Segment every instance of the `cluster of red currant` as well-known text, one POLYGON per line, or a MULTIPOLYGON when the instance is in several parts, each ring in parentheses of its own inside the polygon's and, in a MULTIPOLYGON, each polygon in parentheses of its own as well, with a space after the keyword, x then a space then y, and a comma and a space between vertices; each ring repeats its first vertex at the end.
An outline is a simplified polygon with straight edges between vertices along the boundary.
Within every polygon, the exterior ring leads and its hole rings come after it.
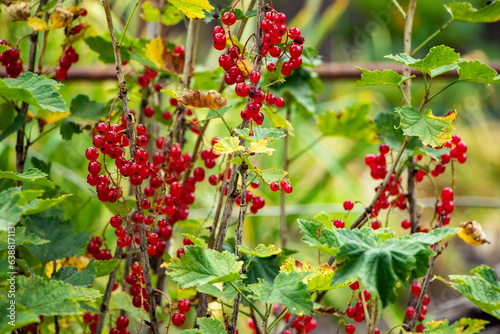
MULTIPOLYGON (((239 97, 249 97, 253 100, 240 114, 243 120, 252 121, 259 125, 263 124, 264 116, 260 111, 264 101, 270 106, 274 105, 278 108, 284 107, 284 98, 275 96, 268 91, 267 94, 255 86, 261 80, 261 73, 253 70, 245 55, 245 50, 241 50, 230 37, 230 26, 236 22, 236 16, 231 11, 223 14, 222 19, 223 25, 215 27, 213 31, 214 48, 221 51, 225 49, 228 38, 231 43, 226 54, 222 54, 219 58, 219 64, 226 72, 224 79, 227 85, 232 85, 236 83, 235 92, 239 97), (249 79, 251 86, 245 82, 249 79), (223 26, 227 26, 227 31, 223 26)), ((277 59, 276 63, 269 62, 265 68, 273 74, 281 59, 289 58, 281 66, 281 73, 285 76, 291 75, 293 69, 299 68, 303 62, 301 57, 304 39, 300 34, 300 30, 294 27, 286 29, 286 15, 272 10, 266 14, 266 19, 261 23, 261 28, 264 33, 262 54, 265 58, 267 54, 277 59), (286 33, 286 40, 281 49, 282 39, 286 33), (289 39, 293 42, 288 44, 289 39)))
POLYGON ((134 262, 131 267, 131 272, 126 275, 126 283, 130 285, 129 291, 132 297, 132 305, 137 308, 143 308, 147 312, 149 312, 148 295, 145 286, 144 287, 145 282, 143 270, 142 266, 138 262, 134 262))
POLYGON ((99 316, 96 312, 96 314, 93 314, 89 312, 88 312, 84 314, 83 319, 84 323, 89 325, 89 329, 91 334, 95 333, 96 328, 99 316))
POLYGON ((36 323, 32 323, 28 325, 21 328, 24 332, 22 333, 33 333, 37 334, 41 333, 40 325, 42 324, 44 320, 44 316, 39 316, 39 318, 40 320, 38 324, 36 323), (35 326, 37 326, 36 329, 36 333, 35 330, 35 326))
POLYGON ((93 236, 95 237, 92 237, 87 246, 87 250, 89 254, 97 260, 111 260, 112 258, 111 252, 107 249, 103 248, 104 249, 100 249, 103 243, 101 238, 97 236, 93 236))
POLYGON ((71 66, 79 60, 79 56, 75 50, 72 46, 65 47, 64 54, 59 60, 59 69, 57 69, 55 74, 55 78, 60 81, 64 80, 67 76, 69 70, 71 66))
MULTIPOLYGON (((129 324, 129 320, 128 317, 124 316, 119 316, 116 321, 116 327, 110 328, 112 329, 108 332, 111 334, 130 334, 130 332, 127 328, 129 324)), ((97 323, 99 315, 97 314, 93 314, 89 312, 88 312, 84 314, 83 319, 84 323, 89 325, 90 332, 91 334, 95 333, 97 323)))
MULTIPOLYGON (((193 241, 187 237, 186 236, 183 240, 183 246, 189 246, 194 245, 193 241)), ((182 247, 177 250, 176 255, 179 259, 182 259, 182 255, 186 254, 185 253, 185 249, 186 248, 182 247)))
MULTIPOLYGON (((348 318, 353 319, 357 323, 362 323, 365 319, 365 307, 369 310, 369 305, 368 301, 370 300, 371 296, 370 292, 366 290, 360 291, 358 293, 358 298, 355 306, 350 306, 352 300, 355 300, 355 293, 359 288, 360 286, 358 281, 350 283, 349 288, 353 291, 353 295, 350 302, 348 307, 344 313, 348 318), (363 297, 365 302, 363 304, 363 297)), ((356 328, 355 324, 346 324, 345 329, 346 333, 351 334, 355 332, 356 328)), ((381 332, 376 328, 374 333, 378 334, 381 332)))
MULTIPOLYGON (((294 329, 299 333, 309 333, 315 329, 316 329, 317 325, 317 320, 313 319, 311 315, 306 315, 308 316, 298 316, 293 322, 290 327, 290 328, 294 329)), ((288 313, 287 313, 284 318, 287 323, 288 323, 290 318, 290 314, 288 313)), ((292 334, 291 330, 286 330, 282 332, 284 333, 282 334, 292 334)))
POLYGON ((441 200, 439 204, 437 205, 436 209, 436 213, 437 215, 441 215, 441 213, 444 213, 444 218, 442 222, 442 226, 449 224, 450 220, 450 214, 453 212, 454 208, 454 194, 452 189, 447 187, 442 190, 441 195, 441 200))
POLYGON ((293 190, 293 188, 290 183, 287 179, 284 179, 279 182, 272 182, 270 185, 270 189, 274 192, 275 192, 281 189, 286 193, 288 194, 292 192, 293 190))
MULTIPOLYGON (((423 299, 423 304, 421 308, 420 312, 418 316, 418 321, 420 322, 424 320, 427 313, 427 305, 429 304, 430 300, 429 296, 426 294, 423 299)), ((411 293, 417 297, 417 298, 420 296, 421 292, 421 285, 418 283, 414 283, 411 287, 411 293)), ((414 306, 409 306, 406 310, 406 315, 408 319, 413 319, 415 312, 416 311, 414 306)), ((419 323, 415 328, 415 332, 420 333, 424 332, 424 328, 423 324, 419 323)))
MULTIPOLYGON (((18 49, 14 48, 11 48, 6 51, 0 54, 0 62, 6 69, 9 78, 17 78, 23 71, 23 66, 22 61, 20 58, 20 54, 18 49)), ((10 46, 9 42, 4 40, 0 40, 0 45, 10 46)))
POLYGON ((189 300, 187 299, 180 299, 177 304, 178 312, 175 312, 172 316, 172 324, 178 327, 182 326, 185 322, 186 319, 185 314, 189 312, 191 309, 191 304, 189 300))
MULTIPOLYGON (((137 82, 141 87, 146 88, 150 85, 151 81, 152 80, 153 80, 158 76, 158 72, 146 66, 144 66, 144 73, 140 74, 137 80, 137 82)), ((153 111, 151 114, 145 112, 147 111, 144 111, 144 115, 147 117, 151 117, 154 115, 154 110, 151 108, 153 111)), ((161 84, 157 84, 159 85, 158 87, 156 83, 153 88, 158 91, 162 88, 161 84)))

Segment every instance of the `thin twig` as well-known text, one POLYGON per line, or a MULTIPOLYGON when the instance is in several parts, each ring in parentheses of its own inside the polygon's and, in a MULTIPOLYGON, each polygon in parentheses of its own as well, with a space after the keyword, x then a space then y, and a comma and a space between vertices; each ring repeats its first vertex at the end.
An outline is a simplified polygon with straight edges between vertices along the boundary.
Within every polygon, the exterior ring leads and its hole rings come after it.
MULTIPOLYGON (((127 121, 127 129, 126 133, 130 144, 129 146, 130 156, 134 157, 135 151, 136 135, 134 131, 134 118, 129 110, 125 77, 122 68, 121 54, 113 24, 112 15, 109 0, 103 0, 102 2, 104 9, 114 51, 117 76, 119 87, 119 92, 125 117, 127 121)), ((150 312, 150 322, 151 328, 154 334, 159 334, 159 328, 156 310, 156 302, 154 289, 152 285, 149 258, 147 251, 147 247, 146 228, 144 223, 139 224, 140 246, 140 256, 143 269, 145 284, 148 297, 148 301, 150 312)), ((140 186, 135 186, 136 208, 137 212, 142 213, 142 209, 139 204, 142 191, 140 186)))
POLYGON ((445 29, 449 26, 448 25, 452 23, 454 19, 452 18, 451 18, 436 31, 432 34, 425 40, 416 48, 408 54, 412 56, 422 49, 423 47, 440 33, 445 29))
POLYGON ((118 44, 118 46, 121 46, 124 38, 126 34, 127 29, 134 14, 138 6, 141 1, 142 0, 137 0, 130 15, 129 16, 125 26, 123 30, 122 35, 118 44))
MULTIPOLYGON (((287 243, 287 225, 286 220, 287 222, 286 213, 286 193, 281 189, 280 198, 280 223, 281 245, 282 247, 286 247, 287 243)), ((288 132, 289 131, 285 130, 284 147, 283 166, 283 170, 288 171, 289 163, 289 137, 288 132)), ((288 107, 287 112, 287 121, 290 121, 291 113, 290 107, 288 107)))
POLYGON ((404 20, 406 20, 407 17, 406 14, 400 5, 397 0, 392 0, 392 2, 401 14, 404 20))

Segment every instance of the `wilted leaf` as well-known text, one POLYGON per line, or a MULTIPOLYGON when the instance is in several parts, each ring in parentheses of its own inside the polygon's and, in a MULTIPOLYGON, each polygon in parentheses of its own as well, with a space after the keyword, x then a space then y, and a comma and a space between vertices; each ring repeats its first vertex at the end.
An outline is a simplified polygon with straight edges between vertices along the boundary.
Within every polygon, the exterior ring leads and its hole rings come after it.
POLYGON ((164 69, 165 67, 163 61, 163 57, 165 49, 161 36, 158 36, 150 41, 150 42, 146 44, 145 49, 145 53, 148 58, 159 68, 160 68, 164 69))
POLYGON ((73 22, 74 18, 74 14, 63 6, 60 2, 55 7, 55 11, 50 15, 51 29, 54 29, 67 27, 73 22))
POLYGON ((231 154, 238 151, 242 151, 245 149, 244 147, 239 145, 239 138, 237 137, 224 137, 217 141, 218 142, 214 145, 213 149, 215 153, 220 155, 225 154, 231 154))
POLYGON ((240 70, 241 70, 242 74, 244 77, 248 76, 251 72, 252 70, 252 66, 248 58, 237 59, 237 65, 240 70))
MULTIPOLYGON (((161 68, 164 68, 169 71, 177 75, 182 75, 183 73, 185 62, 185 53, 176 54, 172 53, 169 49, 165 49, 164 53, 163 54, 163 60, 164 66, 161 68)), ((190 71, 190 75, 192 75, 193 71, 193 69, 191 65, 190 71)))
POLYGON ((454 128, 451 124, 456 118, 456 111, 450 111, 446 116, 435 116, 430 109, 427 109, 422 112, 413 107, 403 107, 401 108, 396 108, 396 112, 400 114, 401 121, 400 125, 405 135, 414 136, 418 137, 424 145, 428 145, 434 148, 441 148, 447 141, 451 139, 451 132, 454 128))
POLYGON ((211 12, 215 7, 211 6, 208 0, 167 0, 172 4, 184 13, 188 18, 193 19, 201 19, 205 17, 205 13, 202 11, 211 12))
POLYGON ((31 15, 29 8, 30 3, 21 1, 19 2, 12 3, 6 8, 6 12, 11 16, 13 22, 14 21, 26 21, 31 15))
POLYGON ((476 221, 470 221, 466 222, 461 222, 459 225, 462 229, 458 234, 459 237, 466 242, 472 245, 481 245, 487 243, 491 243, 486 239, 486 235, 482 229, 481 225, 476 221))
POLYGON ((35 31, 42 31, 49 30, 50 28, 46 22, 42 19, 38 17, 30 17, 28 20, 28 25, 35 31))
POLYGON ((202 91, 198 90, 186 90, 179 96, 178 101, 184 105, 188 107, 195 108, 207 108, 216 110, 221 108, 227 104, 227 99, 223 98, 217 91, 211 90, 205 95, 202 91))
POLYGON ((484 328, 488 321, 480 319, 463 318, 450 325, 447 319, 439 320, 434 320, 426 321, 425 324, 424 334, 473 334, 480 333, 484 328))
POLYGON ((265 138, 267 139, 262 139, 255 142, 250 143, 250 151, 257 154, 264 153, 268 154, 268 156, 271 156, 275 150, 275 149, 267 147, 267 145, 269 141, 269 139, 265 138))

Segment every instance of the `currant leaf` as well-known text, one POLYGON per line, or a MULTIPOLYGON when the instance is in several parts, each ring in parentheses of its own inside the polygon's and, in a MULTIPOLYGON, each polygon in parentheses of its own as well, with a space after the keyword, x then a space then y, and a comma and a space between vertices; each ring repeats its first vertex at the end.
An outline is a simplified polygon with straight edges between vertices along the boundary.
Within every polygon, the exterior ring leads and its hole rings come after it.
POLYGON ((392 70, 386 70, 382 71, 378 70, 372 71, 359 67, 355 67, 362 72, 361 76, 361 80, 355 81, 355 86, 361 87, 363 86, 384 85, 399 86, 403 79, 403 76, 396 72, 392 70))
POLYGON ((495 2, 485 6, 479 9, 474 8, 471 3, 467 2, 451 2, 444 6, 452 16, 453 20, 472 23, 489 23, 496 22, 500 20, 500 2, 495 2))

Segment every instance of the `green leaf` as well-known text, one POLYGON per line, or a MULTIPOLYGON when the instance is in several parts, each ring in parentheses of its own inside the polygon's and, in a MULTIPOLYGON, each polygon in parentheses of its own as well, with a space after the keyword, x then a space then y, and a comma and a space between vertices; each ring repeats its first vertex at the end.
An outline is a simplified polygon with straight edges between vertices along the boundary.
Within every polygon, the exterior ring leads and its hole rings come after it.
POLYGON ((142 8, 142 12, 140 15, 141 18, 148 22, 151 22, 156 23, 159 21, 159 17, 160 13, 159 9, 153 6, 152 6, 150 1, 144 1, 141 7, 142 8))
POLYGON ((42 278, 38 276, 30 276, 29 278, 22 276, 17 276, 17 282, 16 301, 28 309, 29 311, 37 316, 41 315, 46 316, 64 316, 80 314, 80 309, 79 302, 89 302, 94 301, 101 296, 98 290, 78 287, 55 280, 46 281, 42 278))
POLYGON ((23 115, 19 114, 18 114, 13 121, 5 130, 5 131, 0 134, 0 142, 4 140, 5 138, 11 134, 16 132, 21 128, 25 121, 25 117, 23 115))
POLYGON ((215 8, 206 0, 168 0, 171 4, 178 8, 181 11, 189 18, 193 20, 196 19, 201 19, 205 17, 205 13, 202 11, 210 12, 215 8))
MULTIPOLYGON (((106 38, 99 36, 91 36, 84 39, 84 41, 88 46, 92 50, 98 54, 98 59, 106 64, 114 64, 115 62, 114 51, 113 46, 107 35, 106 38)), ((128 47, 121 45, 120 50, 122 58, 122 61, 128 61, 130 58, 130 52, 128 51, 128 47)))
POLYGON ((461 334, 459 333, 468 334, 473 334, 480 333, 488 322, 489 321, 478 319, 463 318, 449 326, 448 320, 444 319, 439 321, 433 320, 425 322, 424 334, 461 334))
POLYGON ((194 329, 184 330, 179 334, 222 334, 226 332, 224 325, 220 320, 213 318, 202 317, 197 319, 196 321, 200 329, 194 329))
POLYGON ((281 266, 281 270, 287 273, 296 272, 305 272, 306 275, 303 281, 305 283, 308 285, 308 293, 319 291, 323 291, 335 289, 346 286, 346 284, 342 283, 336 286, 332 286, 331 282, 334 276, 334 268, 327 264, 322 265, 317 268, 315 268, 307 264, 292 258, 288 258, 281 266))
POLYGON ((37 275, 35 271, 32 269, 26 261, 27 260, 21 259, 16 259, 16 263, 27 272, 31 273, 33 275, 37 275))
POLYGON ((92 264, 92 268, 95 269, 96 273, 95 272, 95 277, 101 277, 109 275, 116 267, 120 262, 120 260, 118 259, 112 259, 110 260, 98 260, 93 262, 92 264))
POLYGON ((252 259, 246 273, 247 278, 242 281, 246 284, 257 283, 261 279, 265 280, 270 283, 272 283, 278 274, 280 270, 281 261, 280 256, 273 256, 265 258, 253 257, 243 254, 242 257, 245 261, 245 266, 247 266, 250 259, 252 259))
POLYGON ((257 168, 252 172, 254 172, 266 183, 268 184, 282 180, 287 174, 287 172, 283 170, 279 169, 275 169, 273 168, 264 170, 260 170, 257 168))
POLYGON ((324 224, 326 228, 331 230, 333 229, 333 225, 332 221, 328 215, 324 212, 321 212, 314 216, 314 218, 324 224))
POLYGON ((220 155, 225 154, 231 154, 240 151, 244 151, 245 148, 239 144, 239 138, 237 137, 223 137, 216 142, 213 148, 213 149, 215 153, 220 155))
POLYGON ((279 114, 275 108, 272 108, 268 106, 268 107, 264 108, 264 112, 267 116, 273 125, 274 126, 278 129, 286 129, 291 136, 294 136, 294 129, 291 123, 287 120, 280 114, 279 114))
POLYGON ((23 215, 31 215, 33 214, 42 212, 47 210, 57 205, 63 201, 63 200, 69 196, 72 196, 72 194, 66 194, 56 198, 39 199, 35 199, 33 202, 34 206, 23 210, 23 215))
POLYGON ((209 112, 204 120, 199 121, 199 122, 203 122, 209 120, 209 119, 220 118, 222 119, 224 115, 231 107, 232 106, 226 106, 216 110, 210 109, 209 112))
POLYGON ((61 267, 54 275, 51 279, 60 281, 76 286, 88 287, 94 283, 96 271, 93 267, 94 259, 92 259, 88 264, 84 270, 80 271, 75 267, 61 267))
POLYGON ((424 145, 430 146, 434 148, 441 148, 447 141, 451 139, 451 132, 454 128, 451 124, 456 118, 456 111, 452 111, 444 116, 435 116, 430 109, 427 109, 422 113, 417 109, 413 107, 403 107, 399 108, 396 108, 396 112, 401 116, 401 127, 405 135, 414 136, 418 137, 424 145))
POLYGON ((64 140, 70 140, 73 134, 81 133, 83 128, 88 127, 103 118, 107 117, 108 110, 106 110, 106 104, 90 100, 88 96, 80 94, 71 101, 70 107, 71 115, 63 120, 61 125, 60 132, 64 140))
POLYGON ((416 59, 408 55, 403 53, 396 55, 389 55, 384 57, 401 63, 416 69, 424 73, 429 73, 433 77, 440 75, 454 68, 454 64, 459 60, 460 54, 456 53, 452 48, 443 45, 432 47, 424 59, 416 59))
POLYGON ((87 231, 74 235, 74 228, 73 223, 69 220, 63 220, 62 213, 53 209, 42 213, 35 214, 25 217, 26 229, 27 233, 32 233, 50 242, 39 245, 33 245, 25 246, 30 253, 44 263, 51 261, 82 254, 87 244, 91 234, 87 231))
POLYGON ((21 220, 22 209, 16 204, 21 197, 20 187, 14 187, 0 192, 0 230, 7 231, 10 226, 14 226, 21 220))
POLYGON ((500 282, 498 282, 496 275, 492 269, 484 265, 474 269, 471 272, 474 276, 462 275, 450 275, 449 278, 454 282, 448 282, 437 276, 437 278, 445 282, 462 294, 474 304, 487 313, 499 319, 500 319, 500 282))
POLYGON ((424 242, 420 241, 425 237, 419 236, 413 239, 407 237, 399 238, 380 238, 373 229, 365 227, 360 230, 338 229, 333 230, 341 244, 336 259, 338 264, 332 283, 334 285, 357 278, 367 287, 368 291, 375 293, 378 297, 383 307, 397 300, 396 288, 399 283, 405 286, 408 278, 413 279, 424 275, 429 266, 428 257, 435 253, 430 250, 428 242, 447 237, 452 232, 447 230, 437 232, 428 237, 424 242))
POLYGON ((338 247, 341 245, 336 235, 332 230, 326 229, 321 229, 320 224, 306 220, 298 219, 299 228, 304 235, 302 241, 319 250, 327 254, 334 256, 338 253, 338 247))
POLYGON ((242 262, 238 260, 236 256, 225 251, 221 253, 210 249, 205 250, 199 246, 185 246, 186 254, 182 255, 182 259, 172 258, 170 262, 166 265, 168 269, 167 274, 175 281, 179 283, 180 288, 185 289, 193 286, 207 284, 231 281, 241 279, 240 271, 242 266, 242 262))
POLYGON ((356 81, 354 84, 359 87, 364 86, 382 85, 386 85, 399 86, 399 85, 403 79, 402 75, 392 70, 386 70, 382 71, 378 70, 372 71, 359 67, 355 67, 362 72, 361 76, 361 80, 356 81))
POLYGON ((44 110, 67 113, 67 109, 66 105, 60 94, 60 93, 55 89, 63 85, 55 81, 35 74, 31 72, 25 72, 15 79, 12 78, 0 79, 0 96, 4 96, 8 99, 22 101, 38 107, 44 110))
POLYGON ((164 8, 161 22, 165 25, 170 26, 178 24, 183 19, 183 15, 181 11, 176 7, 172 5, 168 4, 164 7, 164 8))
POLYGON ((270 141, 275 141, 285 137, 286 133, 283 130, 274 128, 266 128, 256 127, 251 131, 249 128, 237 129, 234 130, 239 136, 249 142, 255 142, 259 140, 266 139, 266 137, 270 141), (249 136, 251 132, 253 132, 253 136, 249 136))
POLYGON ((281 253, 281 249, 276 247, 275 245, 269 245, 267 246, 263 244, 258 244, 254 250, 253 250, 243 245, 239 247, 239 251, 242 253, 252 255, 261 258, 266 258, 271 256, 280 254, 281 253))
POLYGON ((496 22, 500 20, 500 3, 495 1, 494 3, 485 6, 480 9, 479 10, 473 7, 471 3, 467 2, 456 2, 448 3, 445 7, 450 13, 455 21, 459 21, 473 23, 487 23, 496 22))
MULTIPOLYGON (((16 328, 20 328, 28 325, 32 323, 36 323, 40 321, 38 316, 30 312, 27 308, 20 304, 16 300, 15 311, 15 318, 14 327, 8 323, 11 319, 7 317, 6 312, 2 312, 2 316, 0 318, 0 333, 9 333, 16 328)), ((8 307, 10 307, 9 300, 5 293, 5 298, 0 298, 0 307, 2 310, 7 310, 8 307)))
POLYGON ((371 106, 369 103, 359 103, 337 113, 328 110, 327 113, 319 115, 317 125, 323 136, 339 136, 361 142, 376 143, 376 129, 373 120, 369 119, 368 116, 371 106))
MULTIPOLYGON (((400 118, 398 114, 393 112, 380 112, 375 118, 375 122, 379 139, 385 143, 393 149, 399 150, 401 146, 404 141, 405 136, 402 131, 399 127, 400 123, 400 118)), ((405 150, 408 151, 413 156, 414 151, 419 149, 422 145, 421 141, 416 137, 411 137, 409 141, 405 150)))
POLYGON ((459 80, 461 81, 465 81, 477 83, 491 84, 495 84, 500 83, 500 79, 497 78, 498 74, 495 70, 487 65, 476 60, 477 61, 467 61, 459 62, 458 64, 459 70, 458 68, 459 80))
POLYGON ((446 153, 450 152, 450 149, 446 147, 439 149, 434 149, 427 146, 424 146, 419 149, 420 152, 416 152, 430 157, 438 161, 440 161, 442 155, 446 154, 446 153))
POLYGON ((447 227, 443 228, 434 229, 428 233, 416 233, 412 234, 408 237, 413 240, 427 245, 431 245, 439 241, 443 240, 452 236, 456 234, 463 229, 459 228, 452 228, 447 227))
POLYGON ((27 170, 22 173, 18 173, 10 171, 0 171, 0 178, 6 178, 15 180, 20 181, 24 183, 28 183, 33 184, 44 186, 51 188, 55 188, 55 186, 50 180, 46 179, 48 176, 48 174, 44 173, 39 170, 35 168, 32 168, 27 170))
POLYGON ((9 241, 9 235, 6 231, 0 231, 0 251, 7 249, 10 241, 13 241, 15 246, 16 247, 24 245, 36 245, 43 244, 49 241, 42 239, 36 235, 32 234, 26 234, 26 227, 20 226, 15 228, 15 232, 13 236, 11 236, 9 241))
POLYGON ((269 304, 275 303, 284 304, 289 310, 290 314, 311 314, 311 309, 313 305, 311 298, 307 291, 308 289, 307 285, 302 282, 307 274, 305 273, 293 272, 289 274, 281 271, 275 278, 273 285, 266 281, 259 278, 259 283, 250 285, 249 288, 254 294, 249 296, 251 298, 269 304))

